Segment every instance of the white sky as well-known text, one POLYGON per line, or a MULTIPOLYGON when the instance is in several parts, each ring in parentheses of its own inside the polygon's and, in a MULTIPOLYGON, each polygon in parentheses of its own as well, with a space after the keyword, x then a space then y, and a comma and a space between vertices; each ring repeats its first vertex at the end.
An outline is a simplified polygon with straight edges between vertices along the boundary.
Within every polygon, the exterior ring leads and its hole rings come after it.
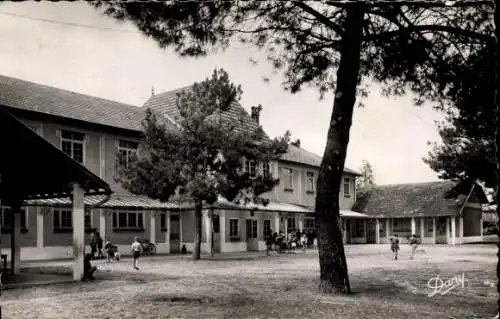
MULTIPOLYGON (((48 2, 4 2, 0 5, 0 74, 140 106, 150 97, 152 85, 157 93, 192 84, 209 76, 215 67, 225 68, 234 83, 241 84, 244 92, 242 103, 248 111, 252 105, 262 104, 261 123, 270 136, 282 135, 288 128, 295 138, 300 138, 303 147, 322 156, 326 141, 326 135, 332 108, 333 94, 319 102, 319 94, 313 89, 306 89, 294 95, 282 90, 279 75, 271 76, 271 83, 266 83, 261 79, 273 72, 262 53, 246 48, 239 44, 222 53, 198 60, 178 58, 174 53, 161 50, 154 41, 144 37, 132 25, 119 23, 102 15, 86 3, 48 2), (97 29, 57 24, 1 14, 4 12, 32 17, 93 26, 97 29), (260 62, 257 66, 249 62, 250 56, 260 62), (122 32, 107 30, 102 28, 122 30, 122 32)), ((373 85, 371 94, 365 101, 366 108, 355 110, 346 166, 358 170, 364 158, 374 166, 376 184, 420 182, 437 180, 436 174, 421 161, 430 149, 426 142, 439 140, 434 121, 442 119, 442 115, 433 111, 430 106, 418 107, 412 105, 410 98, 386 99, 380 95, 378 87, 373 85)))

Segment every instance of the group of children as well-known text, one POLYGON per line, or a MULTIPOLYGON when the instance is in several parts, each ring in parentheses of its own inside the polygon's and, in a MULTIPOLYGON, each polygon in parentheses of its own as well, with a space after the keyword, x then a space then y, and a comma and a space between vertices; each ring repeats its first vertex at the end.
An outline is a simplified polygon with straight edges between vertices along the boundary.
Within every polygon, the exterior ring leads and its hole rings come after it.
MULTIPOLYGON (((84 274, 82 280, 93 280, 93 275, 97 269, 97 266, 92 266, 90 261, 93 259, 93 255, 89 253, 85 255, 84 262, 84 274)), ((131 250, 133 259, 133 268, 139 271, 138 262, 139 258, 143 250, 142 244, 139 241, 139 237, 134 237, 134 241, 131 246, 131 250)), ((107 262, 113 261, 118 262, 120 259, 120 254, 118 251, 117 246, 112 244, 108 239, 103 247, 106 252, 107 262)))
MULTIPOLYGON (((391 246, 391 250, 393 253, 393 259, 396 260, 398 259, 398 253, 400 249, 399 243, 400 244, 399 238, 397 234, 393 234, 395 235, 390 239, 391 246)), ((421 241, 417 236, 417 235, 413 234, 408 240, 410 245, 412 249, 410 259, 413 259, 415 255, 418 245, 420 245, 421 241)))

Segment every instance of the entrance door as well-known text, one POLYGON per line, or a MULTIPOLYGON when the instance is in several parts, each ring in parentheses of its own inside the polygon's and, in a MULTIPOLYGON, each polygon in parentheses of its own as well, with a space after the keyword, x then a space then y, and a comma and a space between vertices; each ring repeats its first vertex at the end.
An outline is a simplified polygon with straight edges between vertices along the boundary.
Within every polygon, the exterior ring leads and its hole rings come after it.
POLYGON ((376 227, 375 220, 371 219, 367 220, 367 226, 366 243, 371 244, 375 244, 376 242, 376 227))
POLYGON ((436 221, 436 244, 447 244, 447 239, 446 228, 447 218, 445 217, 438 217, 436 221))
POLYGON ((173 253, 180 253, 180 219, 179 215, 171 215, 170 218, 170 252, 173 253))
POLYGON ((212 221, 213 239, 213 247, 214 253, 220 253, 220 220, 219 215, 214 214, 212 217, 212 221))
POLYGON ((247 251, 258 251, 258 242, 257 237, 258 225, 258 221, 255 219, 247 219, 246 222, 247 251))

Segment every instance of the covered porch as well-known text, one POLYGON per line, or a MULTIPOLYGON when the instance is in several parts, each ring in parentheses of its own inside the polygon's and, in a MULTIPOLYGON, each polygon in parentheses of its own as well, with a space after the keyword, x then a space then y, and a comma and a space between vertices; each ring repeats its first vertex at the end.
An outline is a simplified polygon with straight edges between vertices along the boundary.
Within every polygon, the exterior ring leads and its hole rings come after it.
POLYGON ((13 276, 20 274, 20 252, 21 248, 19 240, 21 231, 22 208, 28 200, 56 198, 71 198, 73 225, 72 233, 73 237, 73 280, 81 280, 83 273, 83 263, 85 251, 84 244, 84 197, 90 195, 111 195, 111 190, 109 185, 94 174, 38 135, 0 106, 0 146, 3 152, 0 158, 0 195, 1 205, 9 208, 11 224, 10 229, 3 229, 7 234, 0 234, 1 246, 4 251, 8 252, 6 258, 11 266, 4 270, 2 265, 2 275, 13 276))

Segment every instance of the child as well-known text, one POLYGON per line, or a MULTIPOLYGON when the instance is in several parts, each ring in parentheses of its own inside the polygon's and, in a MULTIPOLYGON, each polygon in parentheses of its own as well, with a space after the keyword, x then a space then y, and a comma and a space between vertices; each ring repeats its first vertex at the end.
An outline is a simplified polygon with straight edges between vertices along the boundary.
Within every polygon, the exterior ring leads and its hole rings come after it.
POLYGON ((410 259, 413 259, 415 255, 417 248, 419 244, 419 240, 415 234, 413 234, 409 242, 412 248, 411 256, 410 259))
POLYGON ((120 258, 119 255, 119 253, 116 246, 114 245, 107 239, 105 244, 104 247, 104 248, 106 252, 107 261, 108 263, 112 260, 114 260, 118 262, 120 258))
POLYGON ((137 235, 134 239, 134 241, 131 246, 131 249, 133 257, 133 268, 137 270, 139 270, 138 266, 137 266, 140 255, 142 250, 142 246, 140 242, 139 243, 138 238, 137 235))
POLYGON ((307 244, 307 237, 306 233, 302 233, 301 242, 303 251, 306 252, 307 244))
POLYGON ((83 281, 87 279, 91 280, 95 279, 93 277, 94 272, 97 270, 97 267, 91 265, 90 260, 92 259, 92 255, 90 254, 86 254, 84 258, 84 274, 82 279, 83 281))
POLYGON ((393 256, 394 260, 397 260, 397 257, 399 249, 400 249, 399 244, 399 239, 397 234, 394 234, 394 238, 393 236, 390 240, 391 246, 391 251, 393 252, 393 256))

